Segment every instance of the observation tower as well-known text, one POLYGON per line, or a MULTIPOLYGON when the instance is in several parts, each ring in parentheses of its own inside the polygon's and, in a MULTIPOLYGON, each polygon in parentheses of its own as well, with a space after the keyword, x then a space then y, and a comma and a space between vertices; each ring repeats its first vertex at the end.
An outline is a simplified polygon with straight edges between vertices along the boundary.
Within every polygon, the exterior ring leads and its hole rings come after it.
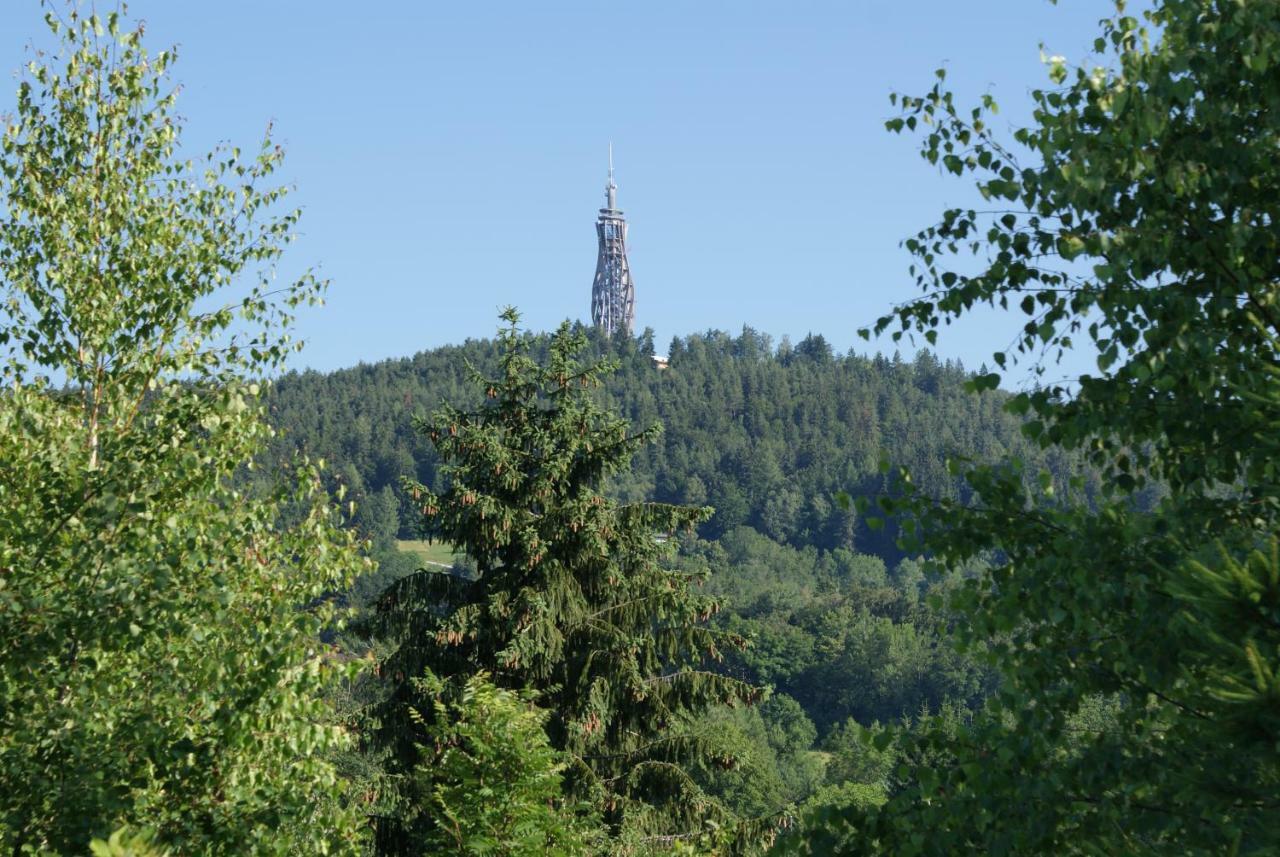
POLYGON ((613 177, 612 147, 610 143, 608 181, 605 189, 606 207, 599 210, 596 226, 599 246, 597 263, 592 289, 591 311, 593 324, 610 336, 621 332, 629 336, 633 334, 635 315, 635 301, 634 286, 626 250, 627 224, 622 211, 616 207, 616 187, 613 177))

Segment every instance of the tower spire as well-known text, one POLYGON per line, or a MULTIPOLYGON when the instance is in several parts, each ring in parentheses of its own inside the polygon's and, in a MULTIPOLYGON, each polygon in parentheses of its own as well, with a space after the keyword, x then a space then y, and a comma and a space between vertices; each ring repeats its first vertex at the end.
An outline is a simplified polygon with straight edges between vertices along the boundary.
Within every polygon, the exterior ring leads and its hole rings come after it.
POLYGON ((599 253, 592 291, 592 322, 609 336, 619 332, 631 336, 634 326, 634 286, 626 253, 627 222, 616 204, 616 185, 614 181, 612 142, 609 146, 609 168, 606 189, 606 207, 600 210, 596 226, 599 243, 599 253))
POLYGON ((612 142, 610 141, 608 148, 608 177, 606 189, 607 210, 616 210, 616 187, 613 176, 613 157, 612 142))

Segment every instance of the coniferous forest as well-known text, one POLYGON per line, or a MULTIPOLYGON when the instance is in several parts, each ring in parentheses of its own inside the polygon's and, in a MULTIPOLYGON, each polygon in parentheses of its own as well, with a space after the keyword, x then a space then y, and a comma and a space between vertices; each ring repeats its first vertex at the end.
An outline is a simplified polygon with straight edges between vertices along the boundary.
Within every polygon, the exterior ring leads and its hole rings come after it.
POLYGON ((1100 22, 1092 67, 1050 57, 1029 124, 1007 128, 990 96, 962 105, 940 69, 929 92, 892 95, 887 130, 915 141, 922 158, 987 203, 933 213, 905 243, 917 292, 890 296, 864 338, 933 348, 900 355, 837 353, 820 334, 776 341, 752 328, 677 336, 658 364, 653 332, 608 336, 577 323, 532 332, 509 307, 491 337, 329 373, 289 370, 294 316, 328 286, 309 273, 282 284, 270 276, 300 226, 277 143, 186 154, 170 52, 149 45, 139 21, 72 2, 45 7, 57 53, 35 52, 6 115, 0 166, 0 758, 0 850, 16 855, 404 855, 1273 854, 1280 850, 1280 292, 1280 6, 1229 0, 1161 0, 1100 22), (978 368, 940 358, 951 322, 997 308, 1011 344, 978 368), (1088 375, 1053 382, 1054 357, 1084 351, 1094 360, 1088 375))
MULTIPOLYGON (((588 328, 570 328, 585 356, 614 363, 592 400, 630 426, 664 428, 602 483, 605 495, 620 502, 648 501, 711 510, 686 527, 658 527, 680 545, 667 565, 695 579, 721 605, 709 628, 749 643, 727 649, 714 672, 771 691, 758 705, 713 707, 701 726, 717 733, 722 753, 749 752, 730 768, 701 771, 701 784, 739 817, 771 818, 831 787, 854 781, 870 794, 882 794, 893 758, 885 756, 858 777, 857 729, 911 721, 925 713, 966 711, 988 695, 995 677, 984 665, 953 652, 947 643, 945 611, 930 607, 930 595, 940 595, 964 575, 927 576, 920 558, 897 549, 894 536, 861 520, 850 496, 876 496, 890 484, 880 459, 910 462, 932 494, 960 497, 965 487, 944 469, 947 459, 1014 453, 1041 467, 1071 472, 1072 456, 1043 453, 1019 434, 1019 421, 1002 410, 1004 394, 971 395, 965 388, 971 374, 923 354, 913 362, 835 354, 818 335, 778 347, 748 328, 735 338, 715 331, 674 341, 668 369, 656 368, 647 338, 601 340, 588 328)), ((380 569, 355 584, 352 597, 357 609, 373 610, 391 582, 417 567, 416 558, 395 548, 400 537, 430 536, 460 546, 464 532, 422 529, 420 490, 446 490, 456 480, 439 440, 421 430, 427 403, 483 407, 487 388, 467 381, 471 370, 494 376, 514 341, 535 361, 547 361, 557 338, 504 332, 502 337, 325 375, 313 373, 286 375, 273 388, 266 405, 280 434, 275 453, 284 460, 299 451, 331 462, 330 488, 355 501, 354 527, 370 544, 380 569)), ((469 549, 455 561, 458 575, 473 576, 480 554, 469 549)), ((440 433, 464 421, 447 411, 440 433)))

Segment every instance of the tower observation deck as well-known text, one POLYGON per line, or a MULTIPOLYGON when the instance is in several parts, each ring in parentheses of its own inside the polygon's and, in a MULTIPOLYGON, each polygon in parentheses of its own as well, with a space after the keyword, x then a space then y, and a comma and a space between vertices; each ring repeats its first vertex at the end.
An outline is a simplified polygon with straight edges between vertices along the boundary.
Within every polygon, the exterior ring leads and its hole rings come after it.
POLYGON ((608 181, 605 188, 606 206, 600 210, 596 225, 599 245, 597 264, 592 289, 592 322, 609 335, 621 332, 629 336, 633 333, 635 316, 635 302, 634 285, 626 253, 627 224, 622 211, 616 207, 616 186, 613 179, 612 148, 610 144, 608 181))

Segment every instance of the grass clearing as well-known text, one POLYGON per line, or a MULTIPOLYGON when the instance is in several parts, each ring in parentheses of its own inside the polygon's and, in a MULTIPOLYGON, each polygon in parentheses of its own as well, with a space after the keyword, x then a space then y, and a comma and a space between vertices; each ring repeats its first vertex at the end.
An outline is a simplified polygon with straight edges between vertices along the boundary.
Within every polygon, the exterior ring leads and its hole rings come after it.
POLYGON ((442 542, 429 543, 424 540, 397 540, 397 547, 400 551, 413 554, 419 561, 425 564, 436 564, 449 566, 453 564, 456 554, 453 546, 442 542))

